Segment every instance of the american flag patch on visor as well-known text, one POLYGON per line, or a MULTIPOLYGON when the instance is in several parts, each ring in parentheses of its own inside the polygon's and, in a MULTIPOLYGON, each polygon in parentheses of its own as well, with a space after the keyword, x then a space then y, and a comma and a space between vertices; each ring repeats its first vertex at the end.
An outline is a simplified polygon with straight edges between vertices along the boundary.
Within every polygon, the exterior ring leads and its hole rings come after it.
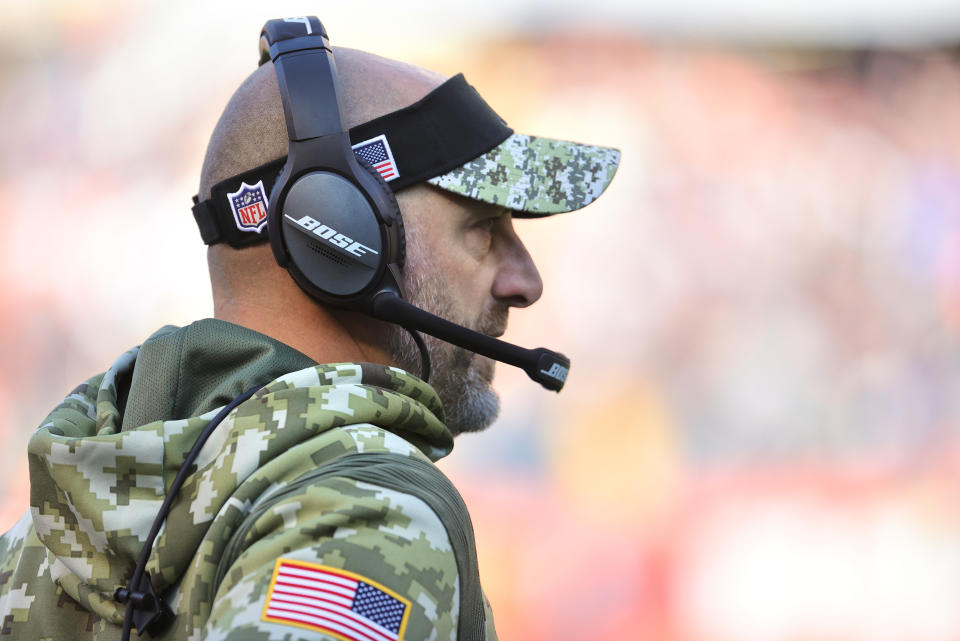
POLYGON ((390 146, 385 135, 380 135, 352 146, 355 155, 370 164, 381 176, 387 182, 396 179, 399 175, 390 146))
POLYGON ((261 620, 329 633, 338 638, 348 641, 402 641, 410 611, 410 602, 382 585, 359 575, 336 568, 282 558, 277 561, 261 620))

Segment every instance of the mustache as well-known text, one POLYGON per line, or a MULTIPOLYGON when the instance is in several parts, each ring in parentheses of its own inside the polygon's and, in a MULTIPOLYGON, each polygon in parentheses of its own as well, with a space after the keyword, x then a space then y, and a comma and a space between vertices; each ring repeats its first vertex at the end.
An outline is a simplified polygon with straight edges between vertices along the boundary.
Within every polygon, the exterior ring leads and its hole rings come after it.
POLYGON ((496 303, 489 309, 484 311, 477 320, 476 325, 477 326, 470 328, 487 335, 497 337, 502 336, 507 327, 509 312, 509 307, 503 303, 496 303))

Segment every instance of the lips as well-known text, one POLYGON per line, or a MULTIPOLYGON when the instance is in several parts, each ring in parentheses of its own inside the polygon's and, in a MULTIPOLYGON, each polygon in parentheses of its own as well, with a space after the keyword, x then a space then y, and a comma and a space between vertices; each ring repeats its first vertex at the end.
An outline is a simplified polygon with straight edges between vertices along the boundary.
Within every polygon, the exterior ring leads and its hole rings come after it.
POLYGON ((494 309, 482 315, 479 320, 478 325, 478 331, 494 338, 499 338, 503 336, 506 330, 509 310, 505 306, 494 309))

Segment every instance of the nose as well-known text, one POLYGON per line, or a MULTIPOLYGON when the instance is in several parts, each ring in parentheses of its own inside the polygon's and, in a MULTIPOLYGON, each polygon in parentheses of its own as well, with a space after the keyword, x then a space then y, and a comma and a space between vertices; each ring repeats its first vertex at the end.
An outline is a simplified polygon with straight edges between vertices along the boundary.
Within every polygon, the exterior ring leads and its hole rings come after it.
POLYGON ((511 219, 507 217, 496 246, 500 263, 496 278, 493 283, 492 294, 494 298, 512 307, 526 307, 531 305, 541 297, 543 289, 543 283, 538 270, 526 248, 514 230, 511 219))

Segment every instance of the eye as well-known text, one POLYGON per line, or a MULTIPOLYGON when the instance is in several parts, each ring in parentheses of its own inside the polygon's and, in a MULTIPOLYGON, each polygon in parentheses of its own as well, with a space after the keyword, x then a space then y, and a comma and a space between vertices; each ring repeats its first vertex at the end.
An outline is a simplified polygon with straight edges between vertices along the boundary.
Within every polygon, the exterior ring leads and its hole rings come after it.
POLYGON ((475 221, 470 225, 466 236, 469 249, 472 253, 478 257, 485 254, 489 251, 493 241, 494 233, 494 228, 497 221, 497 217, 485 217, 475 221))
POLYGON ((499 218, 494 217, 490 217, 485 219, 480 220, 475 226, 480 229, 488 233, 492 233, 494 225, 499 218))

